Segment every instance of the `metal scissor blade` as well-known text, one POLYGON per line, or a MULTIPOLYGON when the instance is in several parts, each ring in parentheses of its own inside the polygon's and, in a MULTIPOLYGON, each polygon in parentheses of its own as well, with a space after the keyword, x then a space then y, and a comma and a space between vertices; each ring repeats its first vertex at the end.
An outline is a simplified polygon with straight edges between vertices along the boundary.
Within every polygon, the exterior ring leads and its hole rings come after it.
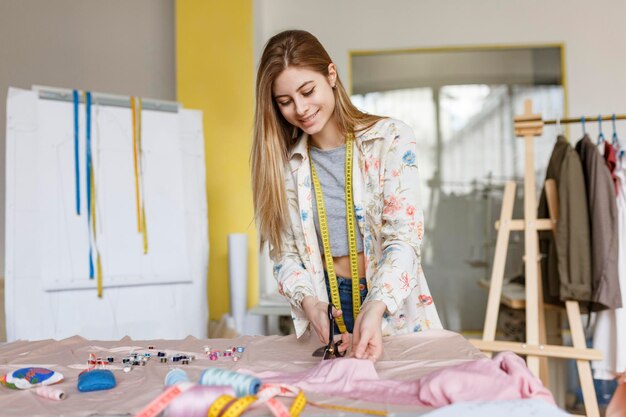
POLYGON ((314 357, 323 357, 328 347, 326 346, 321 346, 321 347, 315 350, 312 355, 314 357))

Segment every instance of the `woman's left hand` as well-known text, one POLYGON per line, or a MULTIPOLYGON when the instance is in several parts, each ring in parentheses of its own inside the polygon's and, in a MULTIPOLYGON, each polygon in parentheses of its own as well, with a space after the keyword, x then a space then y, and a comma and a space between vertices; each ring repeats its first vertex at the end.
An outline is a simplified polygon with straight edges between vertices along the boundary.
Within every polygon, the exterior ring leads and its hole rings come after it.
POLYGON ((374 361, 380 358, 383 352, 381 323, 383 315, 386 310, 386 305, 381 301, 369 301, 363 305, 356 319, 353 331, 352 346, 352 356, 361 359, 365 358, 374 361))

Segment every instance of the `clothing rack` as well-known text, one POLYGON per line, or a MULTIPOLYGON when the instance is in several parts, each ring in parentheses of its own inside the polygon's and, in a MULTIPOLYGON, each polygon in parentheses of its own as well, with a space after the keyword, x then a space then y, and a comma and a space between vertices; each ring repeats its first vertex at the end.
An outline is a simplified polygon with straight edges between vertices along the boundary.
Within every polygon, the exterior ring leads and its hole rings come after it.
POLYGON ((613 116, 615 116, 615 120, 626 120, 626 114, 614 115, 590 116, 583 116, 579 118, 570 118, 560 119, 544 120, 543 123, 544 125, 553 124, 561 124, 580 123, 584 120, 586 122, 598 122, 598 120, 606 121, 613 120, 613 116))
MULTIPOLYGON (((532 373, 548 385, 547 358, 576 359, 586 413, 587 417, 600 417, 591 371, 590 361, 602 359, 602 352, 587 348, 583 328, 578 301, 565 301, 566 309, 574 347, 547 344, 541 277, 538 237, 538 231, 551 230, 555 233, 559 210, 559 204, 556 184, 554 180, 547 180, 545 186, 550 218, 538 219, 535 184, 534 147, 534 136, 541 136, 544 124, 557 124, 556 120, 542 120, 541 115, 532 113, 532 100, 526 100, 524 115, 514 117, 515 135, 524 139, 525 144, 524 191, 524 219, 512 219, 516 183, 511 181, 506 184, 500 218, 496 226, 498 231, 484 328, 482 340, 470 340, 476 347, 487 352, 511 351, 527 357, 527 364, 532 373), (498 314, 501 297, 509 237, 511 231, 524 231, 526 337, 525 343, 496 341, 495 337, 498 314)), ((560 123, 580 123, 583 119, 562 119, 560 123)), ((626 115, 620 115, 620 119, 626 119, 626 115)))

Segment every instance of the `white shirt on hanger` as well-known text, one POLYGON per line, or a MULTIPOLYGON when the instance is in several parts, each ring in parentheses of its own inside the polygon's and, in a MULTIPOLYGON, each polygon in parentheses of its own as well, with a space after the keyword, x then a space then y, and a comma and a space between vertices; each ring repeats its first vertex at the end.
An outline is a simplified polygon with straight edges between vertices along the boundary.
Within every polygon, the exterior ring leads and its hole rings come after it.
POLYGON ((617 205, 618 219, 618 240, 619 244, 618 259, 618 274, 620 286, 622 290, 622 302, 623 308, 612 310, 601 311, 597 315, 593 341, 593 347, 601 351, 604 356, 602 360, 592 362, 595 379, 609 380, 626 371, 626 166, 615 170, 618 187, 617 205))

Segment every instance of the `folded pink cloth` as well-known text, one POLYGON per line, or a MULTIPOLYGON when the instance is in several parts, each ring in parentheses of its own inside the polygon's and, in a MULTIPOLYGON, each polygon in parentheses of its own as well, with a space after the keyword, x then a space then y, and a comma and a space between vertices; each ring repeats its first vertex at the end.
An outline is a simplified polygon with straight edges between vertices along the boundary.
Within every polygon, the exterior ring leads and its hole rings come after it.
POLYGON ((314 368, 298 373, 281 373, 269 371, 254 374, 265 383, 281 383, 294 385, 306 391, 380 403, 439 407, 462 401, 508 400, 532 398, 540 398, 554 405, 552 394, 543 386, 540 380, 533 376, 522 359, 511 352, 502 352, 493 359, 483 358, 433 372, 417 380, 412 381, 384 380, 380 379, 371 361, 352 358, 345 358, 323 361, 314 368))
POLYGON ((484 358, 437 371, 420 378, 417 382, 419 386, 417 395, 421 404, 438 407, 461 401, 504 400, 538 398, 554 404, 553 396, 548 389, 543 386, 542 382, 531 373, 523 359, 512 352, 503 352, 491 359, 484 358))

